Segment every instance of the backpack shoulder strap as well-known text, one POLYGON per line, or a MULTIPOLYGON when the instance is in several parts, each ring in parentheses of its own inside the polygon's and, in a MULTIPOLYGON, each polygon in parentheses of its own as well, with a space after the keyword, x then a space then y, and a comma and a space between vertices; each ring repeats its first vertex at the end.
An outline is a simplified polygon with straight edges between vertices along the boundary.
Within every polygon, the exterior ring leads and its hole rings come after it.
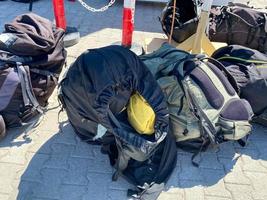
POLYGON ((237 83, 233 76, 231 74, 225 67, 222 63, 215 59, 210 57, 206 57, 201 60, 203 60, 207 59, 209 61, 213 64, 219 69, 223 72, 226 77, 231 84, 232 86, 239 95, 240 91, 240 88, 239 88, 237 83))
POLYGON ((21 63, 17 62, 16 65, 18 73, 18 75, 20 79, 21 83, 22 93, 23 99, 25 106, 32 104, 33 108, 37 110, 39 113, 43 113, 43 109, 42 108, 39 104, 33 92, 31 83, 28 71, 29 71, 28 67, 27 66, 23 66, 21 63))

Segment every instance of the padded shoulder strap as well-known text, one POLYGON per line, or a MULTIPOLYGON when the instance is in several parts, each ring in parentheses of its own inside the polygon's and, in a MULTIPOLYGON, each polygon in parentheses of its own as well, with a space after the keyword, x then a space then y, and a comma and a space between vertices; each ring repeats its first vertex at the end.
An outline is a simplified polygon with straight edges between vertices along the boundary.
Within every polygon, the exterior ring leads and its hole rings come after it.
POLYGON ((203 129, 204 129, 204 133, 205 132, 212 143, 212 144, 216 144, 217 143, 216 136, 217 132, 214 126, 210 120, 207 116, 203 111, 199 105, 194 95, 190 90, 189 88, 185 88, 187 98, 189 102, 189 106, 190 106, 192 110, 199 119, 203 129))
POLYGON ((229 82, 230 82, 232 86, 239 95, 240 90, 236 81, 229 71, 228 71, 222 63, 215 59, 210 57, 206 57, 201 60, 203 60, 207 59, 209 61, 222 71, 227 78, 229 82))

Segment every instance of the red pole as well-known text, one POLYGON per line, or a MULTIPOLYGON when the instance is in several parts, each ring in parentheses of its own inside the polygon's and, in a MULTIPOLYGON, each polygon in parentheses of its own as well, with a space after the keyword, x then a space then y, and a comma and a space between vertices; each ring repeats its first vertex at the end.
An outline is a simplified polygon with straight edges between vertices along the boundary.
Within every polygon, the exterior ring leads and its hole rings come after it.
POLYGON ((135 0, 124 0, 123 16, 122 33, 122 46, 128 47, 130 48, 132 44, 132 37, 134 29, 134 18, 135 4, 135 0))
POLYGON ((54 13, 56 22, 56 26, 65 30, 66 30, 66 21, 64 7, 64 0, 53 0, 54 13))

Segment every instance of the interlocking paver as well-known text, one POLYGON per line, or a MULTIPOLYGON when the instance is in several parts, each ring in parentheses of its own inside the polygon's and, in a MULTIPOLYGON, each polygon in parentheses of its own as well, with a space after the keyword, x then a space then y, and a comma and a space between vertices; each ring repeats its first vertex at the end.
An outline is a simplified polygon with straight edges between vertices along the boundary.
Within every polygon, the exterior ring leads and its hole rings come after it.
POLYGON ((236 161, 232 161, 234 160, 220 158, 220 162, 223 163, 226 174, 224 178, 225 183, 241 184, 245 184, 249 185, 250 184, 250 180, 246 177, 241 167, 242 163, 241 159, 240 159, 236 161))
POLYGON ((108 195, 108 187, 111 181, 111 173, 107 175, 103 173, 89 173, 88 172, 87 177, 89 181, 87 188, 88 188, 87 192, 84 194, 82 199, 84 200, 93 199, 107 199, 108 195))
POLYGON ((245 172, 246 177, 250 180, 253 187, 252 195, 254 199, 267 199, 267 171, 266 169, 266 173, 258 173, 260 172, 255 173, 249 172, 245 172))
POLYGON ((69 185, 85 185, 85 187, 88 183, 87 174, 88 170, 88 166, 90 165, 92 160, 88 159, 80 158, 76 158, 72 157, 68 159, 68 163, 69 167, 66 175, 63 180, 63 183, 69 185))
POLYGON ((43 167, 45 162, 49 159, 50 159, 50 156, 46 154, 41 154, 27 153, 26 155, 27 163, 23 169, 17 173, 16 178, 16 179, 20 180, 19 179, 27 181, 41 181, 41 176, 40 171, 43 167))
MULTIPOLYGON (((110 167, 108 156, 100 154, 100 147, 89 145, 81 141, 75 134, 70 124, 66 121, 67 117, 65 112, 61 113, 58 121, 58 108, 52 110, 57 104, 56 90, 50 100, 49 110, 38 127, 26 136, 22 133, 22 129, 9 130, 9 134, 0 144, 0 200, 68 200, 122 200, 126 199, 127 189, 133 187, 121 177, 117 182, 112 182, 111 178, 114 170, 110 167), (59 121, 62 129, 59 128, 59 121)), ((208 149, 207 152, 201 154, 200 168, 193 167, 191 160, 192 153, 186 153, 179 149, 177 155, 178 161, 175 169, 166 186, 165 191, 161 193, 159 200, 202 200, 245 200, 263 200, 267 199, 266 193, 267 167, 267 129, 258 125, 254 125, 253 132, 246 147, 242 148, 236 143, 230 142, 220 145, 219 149, 208 149)), ((90 48, 97 48, 112 44, 121 40, 122 2, 116 2, 114 6, 104 13, 91 13, 82 8, 77 1, 73 3, 65 0, 66 14, 68 25, 78 27, 82 38, 78 44, 67 49, 68 53, 67 63, 68 67, 81 53, 90 48)), ((134 42, 143 44, 145 38, 160 37, 167 37, 162 34, 161 26, 157 18, 161 13, 164 4, 152 3, 142 3, 138 1, 136 7, 134 42)), ((28 5, 17 3, 13 1, 0 1, 0 31, 5 23, 10 21, 17 15, 28 11, 28 5)), ((53 21, 52 1, 40 0, 34 3, 33 11, 53 21)), ((89 4, 99 7, 107 3, 102 1, 90 0, 89 4)), ((251 1, 257 7, 264 5, 266 0, 251 1)), ((214 0, 215 4, 225 2, 214 0)), ((237 2, 247 2, 241 0, 237 2)))
POLYGON ((59 190, 61 187, 63 182, 63 178, 66 176, 67 172, 65 169, 53 168, 43 168, 40 173, 41 173, 42 179, 41 177, 41 182, 35 185, 35 187, 33 191, 33 197, 48 198, 54 199, 52 198, 60 199, 61 194, 60 194, 59 190))
POLYGON ((201 170, 204 177, 206 187, 207 186, 209 186, 204 188, 205 192, 205 194, 212 196, 227 197, 231 197, 231 195, 227 189, 225 188, 225 184, 222 178, 226 175, 225 174, 224 170, 217 170, 207 169, 203 169, 201 170))
POLYGON ((0 193, 12 193, 10 192, 14 189, 13 188, 12 184, 16 177, 16 174, 21 170, 23 166, 14 164, 15 163, 4 163, 0 162, 0 178, 1 176, 0 183, 0 193))
POLYGON ((61 185, 61 186, 58 192, 60 194, 60 198, 58 199, 71 200, 78 199, 82 199, 82 197, 86 192, 87 191, 87 187, 85 186, 68 185, 67 185, 61 185))
POLYGON ((165 192, 162 192, 159 197, 158 200, 185 200, 185 193, 184 189, 178 188, 171 188, 165 192))
POLYGON ((226 185, 226 189, 227 187, 228 191, 230 191, 232 195, 232 199, 235 200, 245 200, 243 199, 249 200, 253 200, 252 193, 253 188, 249 185, 232 184, 227 183, 226 185))
POLYGON ((0 194, 0 199, 3 200, 8 200, 9 196, 9 194, 0 194))
POLYGON ((180 187, 183 188, 187 188, 183 191, 185 191, 185 199, 188 200, 205 200, 204 193, 203 183, 199 182, 187 181, 185 180, 180 182, 180 187))
POLYGON ((231 198, 220 197, 216 196, 207 196, 206 194, 205 199, 208 200, 231 200, 231 198))

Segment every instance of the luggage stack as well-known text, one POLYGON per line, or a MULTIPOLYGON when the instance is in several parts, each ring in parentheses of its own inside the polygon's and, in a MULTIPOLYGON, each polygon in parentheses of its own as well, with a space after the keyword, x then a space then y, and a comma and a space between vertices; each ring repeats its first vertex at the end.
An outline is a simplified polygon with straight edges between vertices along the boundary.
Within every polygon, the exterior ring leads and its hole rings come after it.
POLYGON ((57 85, 58 78, 66 59, 66 52, 63 46, 63 42, 64 30, 55 28, 52 22, 44 18, 32 13, 18 16, 10 23, 5 24, 5 30, 0 35, 0 115, 2 116, 7 128, 18 127, 29 124, 35 116, 43 114, 48 104, 48 100, 57 85))
MULTIPOLYGON (((59 84, 58 80, 66 58, 66 52, 63 46, 64 31, 56 27, 46 19, 34 14, 26 14, 19 16, 12 22, 5 25, 5 30, 0 36, 0 139, 4 139, 10 128, 28 125, 35 116, 44 114, 48 101, 54 90, 58 85, 58 98, 68 117, 69 121, 78 137, 89 144, 100 145, 102 153, 108 155, 111 165, 115 170, 111 178, 114 182, 120 177, 124 177, 136 187, 128 192, 128 196, 146 200, 157 198, 174 170, 177 160, 177 147, 193 153, 192 164, 198 168, 199 164, 195 157, 210 147, 219 147, 223 142, 233 141, 244 147, 251 133, 253 123, 259 123, 267 127, 267 57, 266 53, 267 29, 266 14, 242 5, 232 5, 220 9, 211 14, 211 20, 209 32, 211 40, 229 43, 224 47, 216 50, 211 57, 200 54, 196 55, 176 48, 166 43, 152 53, 138 56, 126 48, 114 45, 86 50, 71 65, 59 84), (244 32, 239 41, 239 28, 244 32), (235 23, 239 24, 238 30, 235 30, 235 23)), ((191 0, 186 3, 177 0, 176 26, 173 39, 182 42, 195 32, 198 19, 198 4, 203 2, 191 0), (191 14, 186 18, 180 18, 185 14, 191 14), (192 12, 181 12, 188 9, 192 12)), ((164 32, 169 35, 171 14, 174 4, 171 0, 164 9, 161 21, 164 32)))

